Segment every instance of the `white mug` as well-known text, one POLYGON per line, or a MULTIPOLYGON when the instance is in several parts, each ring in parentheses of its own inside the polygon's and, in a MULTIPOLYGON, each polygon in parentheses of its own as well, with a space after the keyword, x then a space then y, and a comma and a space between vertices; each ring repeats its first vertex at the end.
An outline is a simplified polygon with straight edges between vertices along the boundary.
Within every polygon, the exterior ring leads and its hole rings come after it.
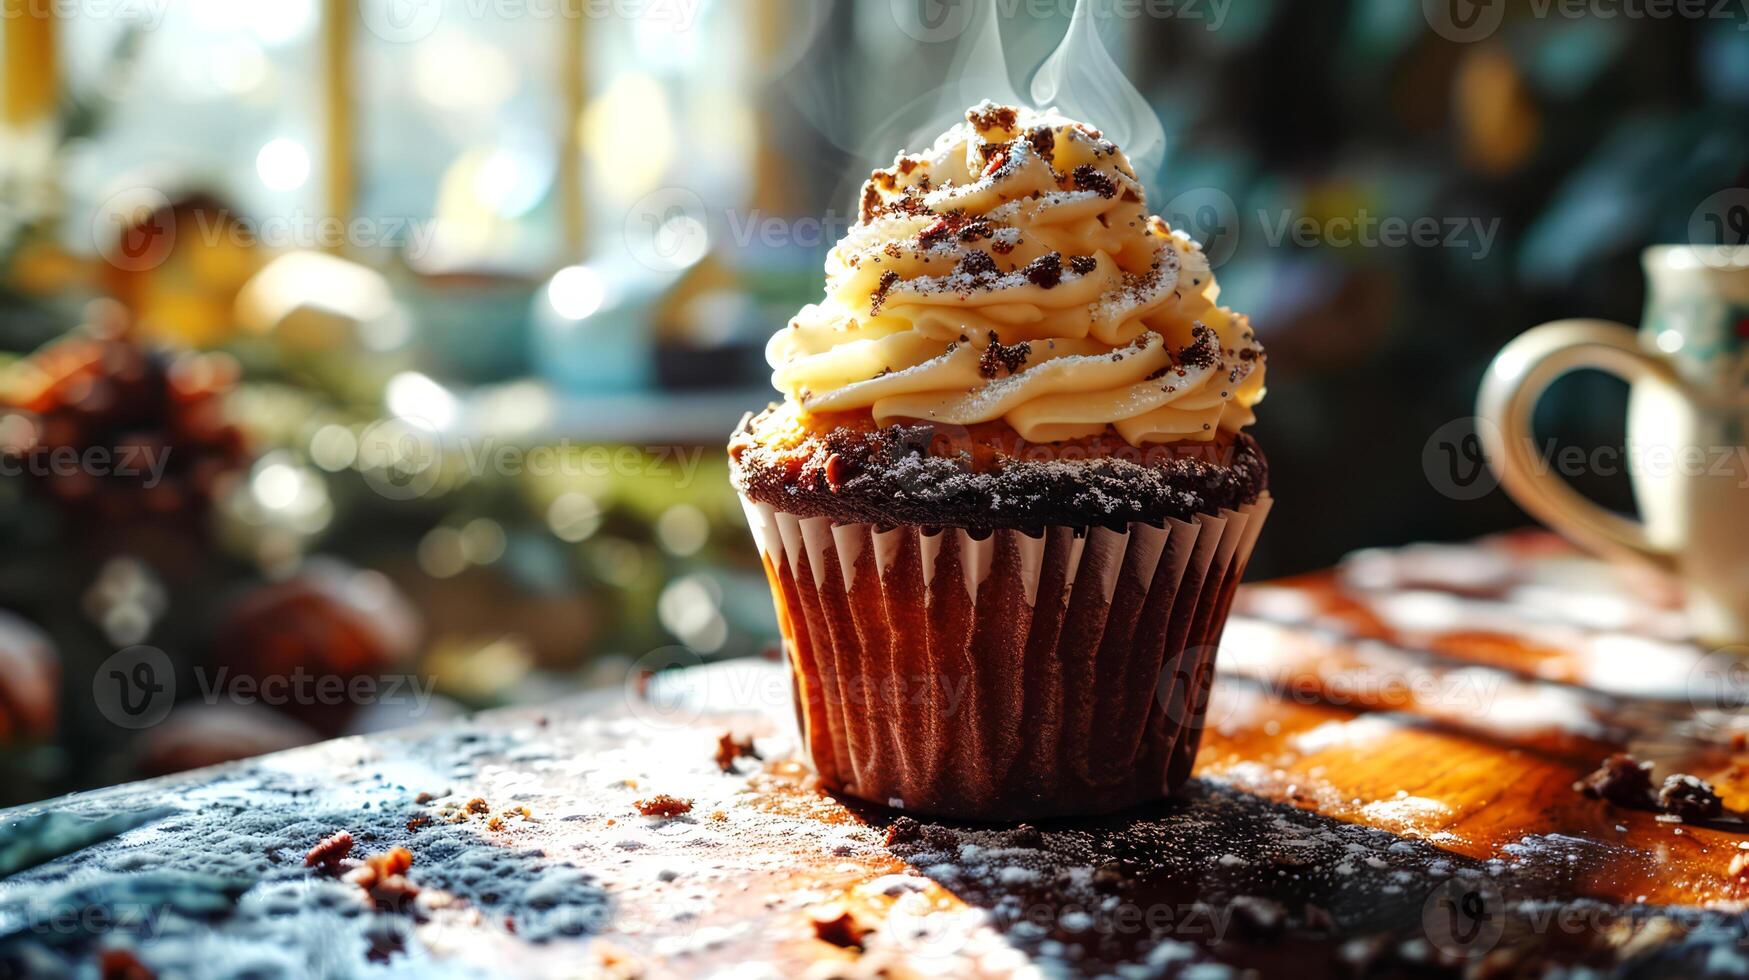
POLYGON ((1650 297, 1640 329, 1600 320, 1564 320, 1537 327, 1505 346, 1488 370, 1479 398, 1480 436, 1505 489, 1528 512, 1591 551, 1652 566, 1676 578, 1686 590, 1697 636, 1720 644, 1749 642, 1749 313, 1749 246, 1658 246, 1643 253, 1650 297), (1631 383, 1626 460, 1642 519, 1638 522, 1591 503, 1564 481, 1555 462, 1537 448, 1532 430, 1533 409, 1550 384, 1566 372, 1588 368, 1614 374, 1631 383))

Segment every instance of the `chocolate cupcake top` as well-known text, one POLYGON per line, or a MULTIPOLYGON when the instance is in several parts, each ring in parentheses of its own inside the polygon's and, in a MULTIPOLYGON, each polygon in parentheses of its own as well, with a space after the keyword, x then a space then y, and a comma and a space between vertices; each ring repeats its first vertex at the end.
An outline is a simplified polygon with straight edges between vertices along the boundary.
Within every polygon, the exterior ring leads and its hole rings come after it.
POLYGON ((802 415, 866 411, 880 424, 916 421, 968 426, 999 420, 1035 444, 1116 432, 1130 445, 1210 439, 1246 426, 1264 392, 1264 355, 1245 317, 1215 304, 1219 292, 1200 246, 1146 211, 1142 188, 1123 153, 1096 130, 1055 113, 998 106, 985 102, 920 155, 903 154, 864 184, 858 222, 828 255, 825 299, 804 308, 767 346, 775 384, 802 415))

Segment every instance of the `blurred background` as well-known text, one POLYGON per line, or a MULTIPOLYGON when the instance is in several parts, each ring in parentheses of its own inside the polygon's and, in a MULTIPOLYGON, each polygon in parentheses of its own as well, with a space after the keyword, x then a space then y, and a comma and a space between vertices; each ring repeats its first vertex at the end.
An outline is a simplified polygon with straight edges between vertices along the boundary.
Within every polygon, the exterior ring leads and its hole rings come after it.
MULTIPOLYGON (((0 127, 0 804, 509 703, 547 700, 637 671, 768 650, 774 617, 720 448, 741 413, 770 399, 763 339, 820 292, 824 253, 854 219, 855 192, 869 169, 950 124, 972 100, 1023 93, 1071 24, 1068 0, 3 0, 0 127)), ((1749 237, 1731 222, 1749 194, 1749 29, 1741 8, 1635 15, 1616 4, 1108 0, 1088 22, 1140 103, 1107 77, 1061 101, 1134 117, 1088 121, 1152 144, 1144 177, 1159 211, 1207 245, 1229 304, 1249 312, 1273 356, 1259 426, 1279 503, 1252 578, 1314 570, 1361 546, 1468 538, 1526 520, 1472 465, 1469 418, 1480 373, 1499 345, 1532 324, 1564 315, 1636 320, 1643 297, 1637 251, 1653 242, 1749 237)), ((1561 382, 1543 420, 1551 436, 1582 445, 1620 445, 1621 385, 1586 376, 1561 382)), ((1632 506, 1624 478, 1585 488, 1618 507, 1632 506)))

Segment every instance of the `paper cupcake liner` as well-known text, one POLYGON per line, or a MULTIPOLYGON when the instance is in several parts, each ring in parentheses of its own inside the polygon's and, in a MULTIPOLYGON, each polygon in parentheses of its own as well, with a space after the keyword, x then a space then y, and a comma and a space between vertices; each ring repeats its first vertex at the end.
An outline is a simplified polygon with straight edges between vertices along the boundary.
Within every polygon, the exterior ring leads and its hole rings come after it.
POLYGON ((821 781, 832 790, 910 812, 974 819, 1009 820, 1107 812, 1171 793, 1188 778, 1197 749, 1219 640, 1239 581, 1272 502, 1267 495, 1247 507, 1157 526, 1135 522, 1122 531, 1054 526, 1035 534, 1002 529, 981 538, 959 529, 843 524, 792 515, 742 497, 772 589, 792 673, 798 724, 821 781))

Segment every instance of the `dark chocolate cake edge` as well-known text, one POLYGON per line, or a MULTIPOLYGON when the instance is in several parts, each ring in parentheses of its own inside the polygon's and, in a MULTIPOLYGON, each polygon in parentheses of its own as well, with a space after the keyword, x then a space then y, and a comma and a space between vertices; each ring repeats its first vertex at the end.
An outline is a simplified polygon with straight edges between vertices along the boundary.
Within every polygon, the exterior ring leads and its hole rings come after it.
POLYGON ((1252 436, 1239 432, 1228 449, 1170 454, 1144 463, 1115 457, 1038 460, 1006 458, 997 469, 977 473, 964 453, 940 453, 933 424, 891 425, 870 431, 837 430, 819 439, 799 468, 751 438, 755 415, 748 412, 736 430, 739 452, 731 452, 731 481, 750 500, 802 517, 826 517, 839 524, 915 525, 985 531, 1003 529, 1034 531, 1050 526, 1119 527, 1135 522, 1159 524, 1169 519, 1189 520, 1254 503, 1267 489, 1268 465, 1252 436), (1231 455, 1220 462, 1207 457, 1231 455))

